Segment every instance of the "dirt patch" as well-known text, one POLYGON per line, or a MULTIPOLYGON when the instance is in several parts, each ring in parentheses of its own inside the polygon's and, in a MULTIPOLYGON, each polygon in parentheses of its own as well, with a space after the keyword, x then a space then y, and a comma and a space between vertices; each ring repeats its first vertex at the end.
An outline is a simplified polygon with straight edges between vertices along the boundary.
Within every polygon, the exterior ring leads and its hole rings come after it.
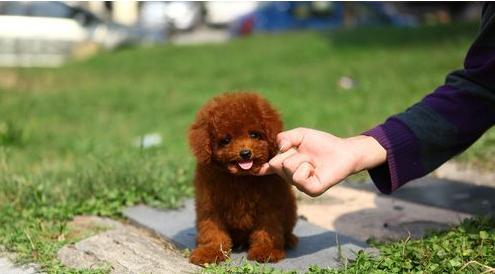
POLYGON ((438 178, 465 182, 468 183, 472 183, 478 185, 482 185, 486 186, 495 187, 495 172, 491 171, 483 170, 464 164, 457 163, 452 161, 444 164, 434 171, 433 175, 438 178))
POLYGON ((4 69, 0 70, 0 89, 5 90, 13 89, 14 88, 18 85, 20 80, 19 79, 18 73, 14 70, 2 70, 4 69))

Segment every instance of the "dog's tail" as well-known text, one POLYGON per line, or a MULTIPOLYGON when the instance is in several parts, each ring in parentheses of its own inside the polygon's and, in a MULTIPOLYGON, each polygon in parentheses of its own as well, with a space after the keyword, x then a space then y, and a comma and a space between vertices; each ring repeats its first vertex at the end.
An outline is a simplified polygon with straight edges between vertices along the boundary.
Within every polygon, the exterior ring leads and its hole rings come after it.
POLYGON ((292 233, 290 233, 286 235, 285 240, 285 247, 288 248, 293 248, 297 246, 298 242, 298 238, 292 233))

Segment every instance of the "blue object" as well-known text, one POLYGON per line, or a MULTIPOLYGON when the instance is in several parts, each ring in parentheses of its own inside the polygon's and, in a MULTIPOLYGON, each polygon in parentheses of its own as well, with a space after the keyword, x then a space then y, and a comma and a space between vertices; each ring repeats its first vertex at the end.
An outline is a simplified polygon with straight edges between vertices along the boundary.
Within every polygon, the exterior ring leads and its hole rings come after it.
POLYGON ((312 29, 316 30, 333 29, 344 27, 388 25, 401 26, 411 26, 416 24, 414 19, 409 16, 400 14, 391 6, 387 6, 380 2, 353 2, 349 3, 328 1, 329 2, 294 2, 282 1, 280 2, 269 2, 262 4, 258 9, 235 20, 230 29, 232 36, 238 36, 247 35, 258 32, 276 32, 300 29, 312 29))

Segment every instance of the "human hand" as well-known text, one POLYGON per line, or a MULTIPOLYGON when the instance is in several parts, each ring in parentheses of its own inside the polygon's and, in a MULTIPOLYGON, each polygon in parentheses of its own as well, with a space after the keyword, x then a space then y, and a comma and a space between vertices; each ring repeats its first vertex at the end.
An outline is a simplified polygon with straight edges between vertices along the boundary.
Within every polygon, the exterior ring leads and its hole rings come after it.
POLYGON ((377 166, 385 162, 386 158, 386 150, 372 137, 361 135, 348 138, 340 138, 325 132, 304 128, 296 128, 278 134, 277 139, 281 153, 276 156, 263 166, 258 175, 264 175, 276 173, 286 181, 294 185, 300 190, 311 196, 315 197, 320 195, 334 185, 340 182, 350 175, 363 170, 377 166))

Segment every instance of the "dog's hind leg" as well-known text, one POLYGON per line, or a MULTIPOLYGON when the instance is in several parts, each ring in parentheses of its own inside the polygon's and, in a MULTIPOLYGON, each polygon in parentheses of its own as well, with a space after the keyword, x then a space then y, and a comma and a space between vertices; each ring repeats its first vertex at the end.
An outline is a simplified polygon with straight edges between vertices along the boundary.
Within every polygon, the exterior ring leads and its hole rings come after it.
POLYGON ((289 233, 285 235, 285 247, 288 248, 295 248, 297 246, 298 242, 298 238, 293 233, 289 233))
POLYGON ((265 226, 261 226, 254 230, 250 237, 250 246, 248 252, 248 260, 255 260, 262 263, 269 262, 277 262, 285 257, 285 239, 282 226, 272 224, 265 226))

